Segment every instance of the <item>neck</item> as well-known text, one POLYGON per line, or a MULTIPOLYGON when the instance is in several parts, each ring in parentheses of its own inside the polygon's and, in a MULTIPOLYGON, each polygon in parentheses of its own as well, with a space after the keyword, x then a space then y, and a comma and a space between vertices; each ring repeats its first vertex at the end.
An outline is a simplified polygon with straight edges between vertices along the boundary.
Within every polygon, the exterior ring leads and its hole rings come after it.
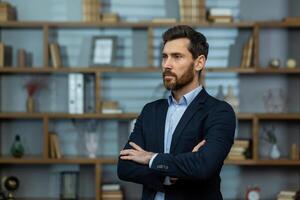
POLYGON ((186 94, 195 89, 199 86, 199 83, 197 79, 194 79, 194 81, 187 85, 182 88, 181 88, 177 90, 172 90, 172 93, 174 97, 177 102, 186 94))

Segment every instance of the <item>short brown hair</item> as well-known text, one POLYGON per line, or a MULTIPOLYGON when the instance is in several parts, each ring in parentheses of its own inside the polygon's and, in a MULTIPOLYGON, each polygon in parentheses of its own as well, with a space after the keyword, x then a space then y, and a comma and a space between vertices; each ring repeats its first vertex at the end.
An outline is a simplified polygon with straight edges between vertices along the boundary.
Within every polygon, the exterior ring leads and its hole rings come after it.
POLYGON ((163 47, 169 41, 176 39, 182 38, 186 38, 190 40, 190 44, 188 48, 194 59, 201 55, 204 55, 206 59, 207 59, 209 48, 209 44, 208 44, 205 36, 201 33, 196 31, 192 28, 190 26, 184 25, 179 25, 171 28, 164 32, 162 36, 163 40, 163 47))

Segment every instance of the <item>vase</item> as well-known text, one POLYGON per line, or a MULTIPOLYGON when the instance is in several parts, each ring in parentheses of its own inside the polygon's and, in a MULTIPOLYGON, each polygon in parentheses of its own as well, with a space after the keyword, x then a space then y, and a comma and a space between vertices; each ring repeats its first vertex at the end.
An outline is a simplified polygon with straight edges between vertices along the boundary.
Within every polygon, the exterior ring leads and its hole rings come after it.
POLYGON ((13 156, 13 157, 17 158, 21 158, 24 154, 24 148, 19 135, 17 135, 16 134, 15 139, 12 145, 11 149, 11 153, 13 156))
POLYGON ((270 158, 275 159, 281 158, 280 157, 281 154, 277 144, 275 143, 276 144, 272 144, 270 150, 270 155, 269 153, 270 157, 270 158))
POLYGON ((35 101, 33 97, 32 96, 28 96, 27 98, 26 105, 26 109, 28 113, 33 113, 34 111, 35 105, 35 101))
POLYGON ((96 154, 98 149, 98 136, 100 136, 96 133, 86 133, 85 136, 85 144, 87 151, 89 159, 90 158, 96 158, 96 154))

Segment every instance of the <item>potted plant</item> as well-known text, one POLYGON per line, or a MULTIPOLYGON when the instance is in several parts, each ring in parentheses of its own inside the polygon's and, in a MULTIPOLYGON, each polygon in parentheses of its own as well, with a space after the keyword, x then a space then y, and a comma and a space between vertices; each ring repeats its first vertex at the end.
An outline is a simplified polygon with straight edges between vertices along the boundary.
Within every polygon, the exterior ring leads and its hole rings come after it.
POLYGON ((280 157, 281 153, 280 152, 277 142, 278 141, 276 136, 275 133, 275 128, 276 127, 272 126, 268 128, 266 127, 264 127, 263 130, 265 134, 262 138, 264 140, 270 144, 271 145, 269 153, 270 158, 275 159, 281 158, 280 157))
POLYGON ((26 88, 27 93, 26 108, 27 112, 31 113, 34 112, 35 108, 35 102, 34 95, 41 89, 45 87, 45 86, 44 82, 42 78, 38 78, 34 79, 32 77, 24 86, 25 90, 26 88))

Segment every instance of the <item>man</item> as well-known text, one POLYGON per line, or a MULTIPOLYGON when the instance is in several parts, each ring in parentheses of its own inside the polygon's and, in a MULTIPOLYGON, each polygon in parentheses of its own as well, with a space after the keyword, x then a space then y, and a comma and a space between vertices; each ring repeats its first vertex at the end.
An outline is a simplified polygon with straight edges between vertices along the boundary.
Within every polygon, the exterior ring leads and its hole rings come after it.
POLYGON ((157 100, 146 105, 137 120, 128 142, 120 154, 118 165, 118 177, 123 180, 143 184, 142 200, 191 200, 195 199, 208 200, 217 200, 222 199, 220 188, 220 172, 224 161, 233 143, 235 126, 235 114, 231 107, 226 103, 211 97, 199 83, 199 78, 206 61, 208 53, 208 45, 205 36, 188 26, 180 25, 169 29, 163 35, 162 65, 163 69, 163 81, 166 88, 171 91, 169 98, 157 100))

